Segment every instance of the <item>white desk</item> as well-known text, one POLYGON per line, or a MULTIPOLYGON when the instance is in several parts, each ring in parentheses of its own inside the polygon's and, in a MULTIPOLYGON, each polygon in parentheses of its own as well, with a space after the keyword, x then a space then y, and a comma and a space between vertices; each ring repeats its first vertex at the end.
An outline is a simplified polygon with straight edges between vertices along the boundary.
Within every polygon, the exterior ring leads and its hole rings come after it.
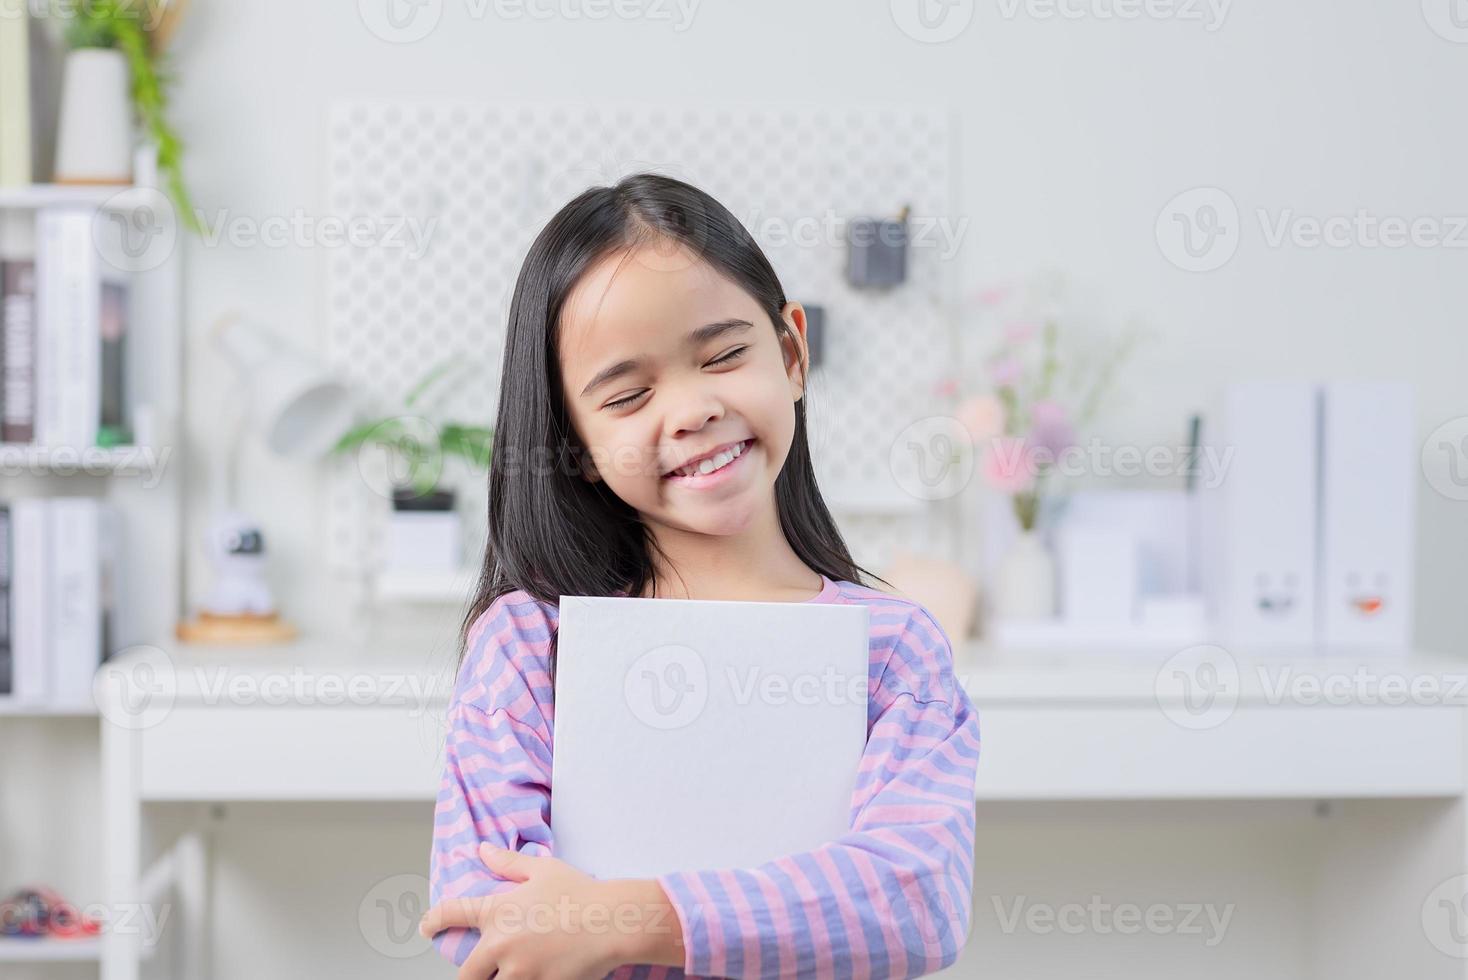
MULTIPOLYGON (((1383 881, 1381 854, 1367 855, 1359 882, 1349 872, 1363 842, 1344 855, 1340 905, 1323 911, 1346 922, 1378 915, 1374 896, 1426 891, 1431 881, 1468 870, 1468 809, 1465 805, 1465 697, 1456 679, 1468 674, 1468 661, 1424 657, 1399 659, 1265 658, 1223 663, 1225 684, 1209 698, 1179 680, 1172 662, 1159 689, 1160 657, 1004 656, 977 647, 960 650, 958 672, 979 710, 983 745, 978 784, 979 801, 1378 799, 1440 798, 1452 809, 1441 829, 1420 839, 1381 842, 1404 881, 1383 881), (1399 687, 1409 703, 1370 703, 1396 700, 1399 687)), ((307 642, 267 651, 173 650, 161 664, 130 656, 110 665, 128 684, 113 684, 104 715, 103 754, 107 881, 113 906, 152 900, 170 884, 176 891, 175 920, 184 928, 182 977, 204 980, 208 926, 203 837, 186 833, 152 869, 141 867, 149 802, 431 800, 436 795, 451 663, 433 671, 360 657, 354 664, 339 647, 307 642)), ((1355 976, 1352 965, 1407 955, 1383 946, 1382 932, 1345 927, 1329 941, 1338 976, 1355 976)), ((102 980, 137 980, 143 948, 137 936, 110 934, 103 943, 102 980)), ((1468 961, 1434 954, 1426 976, 1468 978, 1468 961)), ((1198 682, 1218 675, 1216 662, 1188 675, 1198 682)), ((1386 940, 1420 946, 1421 935, 1386 940)))

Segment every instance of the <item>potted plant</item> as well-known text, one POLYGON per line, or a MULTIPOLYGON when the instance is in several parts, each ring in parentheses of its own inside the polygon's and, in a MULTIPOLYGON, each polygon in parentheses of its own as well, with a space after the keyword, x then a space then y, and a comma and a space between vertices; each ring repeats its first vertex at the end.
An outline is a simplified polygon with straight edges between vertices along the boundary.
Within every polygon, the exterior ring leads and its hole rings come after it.
MULTIPOLYGON (((1080 327, 1063 311, 1062 286, 1055 280, 1041 280, 1025 288, 1005 286, 983 290, 979 295, 981 329, 988 347, 981 369, 986 381, 980 391, 962 400, 955 413, 971 435, 986 484, 1007 497, 1019 531, 1000 562, 992 588, 993 614, 1002 619, 1050 618, 1055 614, 1055 565, 1040 528, 1048 486, 1064 456, 1076 446, 1077 430, 1090 423, 1121 366, 1138 344, 1142 333, 1133 326, 1114 339, 1106 338, 1086 356, 1080 327)), ((958 394, 958 384, 950 383, 951 393, 958 394)))
POLYGON ((201 230, 181 175, 182 143, 166 118, 167 90, 171 80, 164 67, 164 50, 187 5, 181 0, 93 0, 65 8, 69 17, 64 36, 69 49, 64 69, 56 161, 57 183, 123 184, 132 182, 133 112, 155 147, 168 194, 186 228, 201 230))
POLYGON ((397 414, 377 417, 354 426, 341 436, 331 452, 342 454, 377 446, 399 465, 391 477, 388 493, 392 505, 387 538, 386 568, 397 570, 457 570, 461 561, 462 527, 455 509, 456 496, 452 488, 440 486, 445 460, 458 459, 473 472, 487 472, 492 451, 492 428, 432 417, 453 386, 449 383, 453 371, 461 369, 465 361, 457 357, 432 370, 407 393, 397 414))

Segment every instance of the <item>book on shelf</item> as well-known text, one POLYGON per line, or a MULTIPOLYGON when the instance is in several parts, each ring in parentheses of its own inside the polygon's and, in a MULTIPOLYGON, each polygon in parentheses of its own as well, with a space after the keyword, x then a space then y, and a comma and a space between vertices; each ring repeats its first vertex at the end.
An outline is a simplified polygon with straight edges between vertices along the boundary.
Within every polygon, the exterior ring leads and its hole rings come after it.
POLYGON ((35 212, 34 259, 11 254, 0 258, 0 388, 0 442, 79 447, 124 445, 131 441, 126 384, 130 297, 129 282, 98 252, 93 235, 94 212, 83 208, 54 207, 35 212))
POLYGON ((7 443, 31 443, 35 436, 35 365, 36 331, 35 302, 36 294, 34 261, 27 259, 0 259, 0 441, 7 443))
POLYGON ((28 4, 19 0, 0 3, 0 186, 15 186, 50 181, 54 172, 54 152, 56 143, 63 61, 60 41, 47 27, 46 19, 28 15, 28 4))
POLYGON ((0 506, 0 538, 6 549, 0 560, 0 595, 7 605, 0 621, 0 693, 21 704, 79 707, 91 705, 93 676, 113 647, 118 606, 116 572, 119 549, 119 526, 116 514, 104 501, 86 497, 16 499, 0 506))
POLYGON ((11 538, 10 511, 7 505, 0 501, 0 696, 12 695, 14 664, 12 653, 11 594, 10 584, 11 538))

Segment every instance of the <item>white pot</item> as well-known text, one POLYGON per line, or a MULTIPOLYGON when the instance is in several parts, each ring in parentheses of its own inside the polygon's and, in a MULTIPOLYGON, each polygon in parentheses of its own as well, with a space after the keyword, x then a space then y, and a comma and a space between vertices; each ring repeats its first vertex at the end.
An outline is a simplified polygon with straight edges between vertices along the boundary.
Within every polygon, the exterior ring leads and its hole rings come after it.
POLYGON ((388 523, 384 570, 397 572, 414 571, 457 572, 462 566, 463 531, 461 519, 455 511, 392 511, 388 523))
POLYGON ((130 184, 132 180, 133 134, 129 68, 123 52, 111 49, 81 48, 66 55, 59 120, 54 180, 59 183, 130 184))
POLYGON ((1024 531, 1015 539, 998 566, 994 585, 993 612, 996 618, 1006 620, 1052 619, 1056 613, 1056 576, 1054 559, 1036 531, 1024 531))

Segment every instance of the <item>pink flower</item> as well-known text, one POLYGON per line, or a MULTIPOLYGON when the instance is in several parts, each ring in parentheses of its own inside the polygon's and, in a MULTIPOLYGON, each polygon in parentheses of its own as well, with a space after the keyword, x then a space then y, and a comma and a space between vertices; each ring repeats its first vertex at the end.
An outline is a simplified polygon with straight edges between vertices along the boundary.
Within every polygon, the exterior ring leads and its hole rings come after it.
POLYGON ((1005 425, 1006 415, 1004 408, 998 399, 991 395, 981 395, 967 400, 957 408, 956 417, 968 430, 973 441, 977 445, 1002 434, 1005 425))
POLYGON ((956 379, 949 377, 940 379, 935 385, 934 390, 935 395, 941 398, 948 398, 956 395, 958 387, 956 379))
POLYGON ((998 387, 1006 387, 1014 385, 1019 379, 1023 369, 1019 360, 1013 357, 1006 356, 995 361, 990 367, 991 379, 994 385, 998 387))
POLYGON ((1004 328, 1004 335, 1006 343, 1013 346, 1023 345, 1035 337, 1039 330, 1039 323, 1032 320, 1023 320, 1007 323, 1004 328))
POLYGON ((991 440, 989 450, 984 456, 983 473, 987 482, 1001 492, 1011 495, 1026 492, 1034 486, 1037 474, 1030 447, 1025 439, 1013 437, 998 437, 991 440))
POLYGON ((1030 411, 1031 427, 1030 438, 1037 447, 1043 447, 1053 458, 1075 444, 1075 431, 1069 420, 1065 407, 1052 400, 1045 399, 1033 403, 1030 411))
POLYGON ((976 295, 977 303, 984 307, 994 307, 1002 304, 1009 296, 1012 290, 1011 283, 1001 283, 981 290, 976 295))

